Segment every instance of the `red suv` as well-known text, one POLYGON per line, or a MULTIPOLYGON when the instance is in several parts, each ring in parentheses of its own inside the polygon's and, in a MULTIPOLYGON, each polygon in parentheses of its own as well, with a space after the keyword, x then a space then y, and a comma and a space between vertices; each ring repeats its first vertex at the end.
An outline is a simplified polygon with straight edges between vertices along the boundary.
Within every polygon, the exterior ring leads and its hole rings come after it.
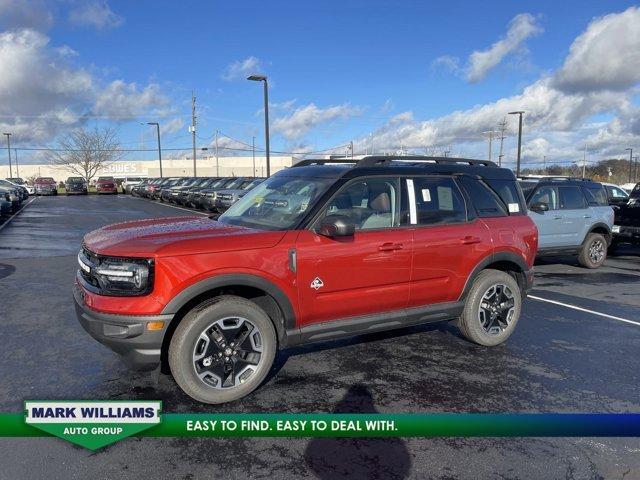
POLYGON ((85 235, 74 291, 78 319, 89 334, 121 355, 131 367, 152 369, 161 364, 167 366, 178 384, 188 395, 202 402, 219 403, 238 399, 250 393, 266 378, 277 350, 306 342, 318 341, 436 321, 455 320, 465 338, 488 347, 504 342, 514 331, 527 290, 531 287, 538 235, 535 225, 527 215, 523 195, 512 172, 485 161, 408 156, 402 157, 366 157, 360 161, 306 160, 265 180, 216 220, 205 217, 186 217, 133 221, 107 226, 85 235))
POLYGON ((103 193, 107 193, 116 194, 118 193, 117 186, 115 179, 111 176, 100 176, 96 182, 96 190, 98 194, 103 193))

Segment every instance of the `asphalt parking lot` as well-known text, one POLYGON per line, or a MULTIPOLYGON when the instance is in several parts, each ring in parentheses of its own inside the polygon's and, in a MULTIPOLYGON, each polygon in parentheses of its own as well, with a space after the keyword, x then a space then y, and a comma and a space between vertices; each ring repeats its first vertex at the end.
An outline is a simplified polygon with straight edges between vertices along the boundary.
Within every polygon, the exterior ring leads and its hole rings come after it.
MULTIPOLYGON (((490 349, 469 344, 450 324, 437 324, 296 348, 281 355, 270 381, 250 396, 232 404, 213 406, 198 404, 180 392, 169 377, 129 372, 114 354, 90 338, 76 322, 71 295, 78 248, 84 233, 109 223, 152 217, 199 214, 125 195, 105 197, 38 197, 0 230, 0 411, 20 412, 23 399, 162 399, 165 412, 620 412, 640 412, 640 250, 621 249, 599 269, 591 272, 581 268, 571 259, 551 258, 538 262, 535 291, 525 305, 517 330, 506 344, 490 349)), ((213 474, 234 478, 602 478, 640 478, 640 439, 570 438, 496 439, 243 439, 129 439, 94 453, 56 439, 0 439, 0 478, 98 478, 137 477, 208 478, 213 474)))

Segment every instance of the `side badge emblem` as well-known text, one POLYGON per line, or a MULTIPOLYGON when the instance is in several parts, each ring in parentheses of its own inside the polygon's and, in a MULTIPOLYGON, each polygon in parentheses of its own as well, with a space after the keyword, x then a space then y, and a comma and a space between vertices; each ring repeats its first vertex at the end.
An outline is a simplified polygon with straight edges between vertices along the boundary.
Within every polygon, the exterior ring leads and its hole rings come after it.
POLYGON ((318 277, 317 277, 311 282, 310 287, 316 290, 316 291, 323 287, 324 285, 323 281, 318 277))

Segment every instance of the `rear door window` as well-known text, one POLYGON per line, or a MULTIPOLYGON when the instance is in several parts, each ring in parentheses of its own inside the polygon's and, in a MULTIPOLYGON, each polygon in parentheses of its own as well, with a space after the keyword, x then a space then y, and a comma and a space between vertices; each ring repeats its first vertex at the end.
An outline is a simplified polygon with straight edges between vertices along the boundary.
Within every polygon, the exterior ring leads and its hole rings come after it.
POLYGON ((574 186, 559 186, 560 198, 560 208, 564 210, 571 210, 582 209, 586 208, 586 204, 584 196, 580 187, 574 186))
POLYGON ((443 224, 465 222, 467 219, 466 208, 462 194, 453 179, 448 177, 430 177, 418 177, 411 179, 407 179, 407 187, 409 194, 409 202, 412 203, 411 197, 414 196, 416 205, 415 218, 413 212, 410 212, 410 223, 420 225, 426 225, 443 224))
POLYGON ((548 205, 549 210, 557 210, 559 207, 559 195, 557 187, 549 186, 541 186, 534 192, 529 202, 530 206, 536 203, 543 203, 548 205))

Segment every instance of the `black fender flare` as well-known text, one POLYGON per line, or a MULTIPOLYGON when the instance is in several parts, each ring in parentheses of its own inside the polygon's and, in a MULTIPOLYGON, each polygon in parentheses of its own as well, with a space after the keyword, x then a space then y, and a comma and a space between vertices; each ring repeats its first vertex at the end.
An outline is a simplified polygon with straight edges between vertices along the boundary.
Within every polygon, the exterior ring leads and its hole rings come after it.
POLYGON ((607 231, 606 238, 607 242, 610 243, 612 238, 612 234, 611 229, 607 224, 602 222, 598 222, 590 227, 589 231, 587 233, 583 242, 585 241, 587 236, 591 233, 597 228, 601 228, 607 231))
POLYGON ((480 273, 482 271, 489 265, 497 262, 504 261, 510 262, 516 264, 521 269, 523 273, 529 270, 525 261, 522 257, 512 252, 496 252, 482 259, 474 268, 466 281, 465 286, 458 300, 463 302, 466 298, 472 286, 474 281, 480 273))
MULTIPOLYGON (((223 274, 210 277, 200 281, 186 288, 176 295, 162 310, 162 314, 175 314, 190 301, 198 296, 208 291, 223 287, 238 286, 253 287, 264 291, 273 298, 282 312, 284 321, 283 327, 287 330, 293 330, 296 326, 296 321, 295 312, 289 299, 285 293, 278 287, 271 282, 259 276, 250 274, 223 274)), ((277 324, 275 328, 280 328, 277 324)))

